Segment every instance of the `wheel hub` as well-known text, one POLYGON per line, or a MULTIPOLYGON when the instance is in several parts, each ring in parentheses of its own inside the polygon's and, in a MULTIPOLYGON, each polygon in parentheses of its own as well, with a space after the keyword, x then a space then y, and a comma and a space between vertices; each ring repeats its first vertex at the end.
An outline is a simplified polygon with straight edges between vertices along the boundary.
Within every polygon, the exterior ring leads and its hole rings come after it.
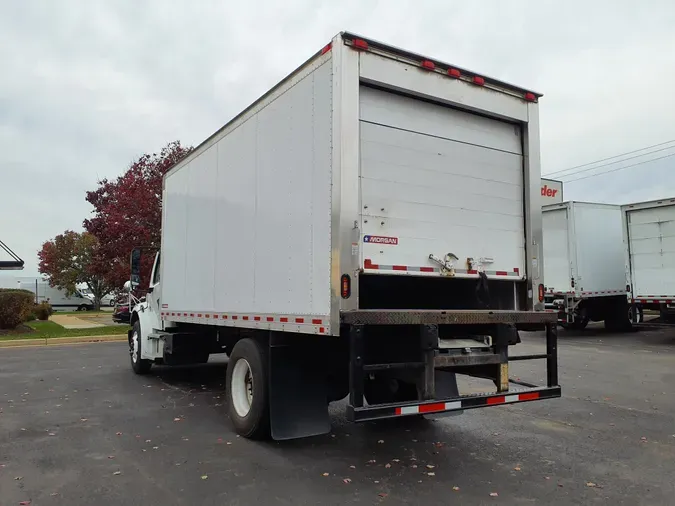
POLYGON ((250 365, 247 360, 241 358, 237 360, 233 370, 230 387, 233 406, 238 416, 243 417, 247 416, 251 409, 254 393, 254 383, 250 365))
POLYGON ((133 332, 131 342, 130 349, 131 359, 135 364, 138 360, 138 346, 139 342, 138 338, 138 334, 137 332, 133 332))

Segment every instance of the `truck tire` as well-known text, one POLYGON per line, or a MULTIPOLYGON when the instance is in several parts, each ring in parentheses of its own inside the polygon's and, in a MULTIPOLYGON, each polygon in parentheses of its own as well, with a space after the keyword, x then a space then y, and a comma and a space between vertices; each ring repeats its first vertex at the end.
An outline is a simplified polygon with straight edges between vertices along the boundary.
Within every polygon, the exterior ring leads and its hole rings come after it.
POLYGON ((589 318, 582 318, 584 319, 579 319, 572 323, 561 323, 560 325, 563 329, 568 330, 581 330, 585 329, 589 322, 589 318))
POLYGON ((384 404, 418 400, 417 386, 414 384, 391 378, 382 377, 369 378, 365 378, 364 387, 364 394, 368 404, 384 404))
POLYGON ((136 321, 133 326, 131 336, 129 340, 130 353, 132 370, 137 374, 142 375, 146 374, 150 371, 152 364, 152 360, 142 359, 141 356, 141 331, 140 322, 136 321))
POLYGON ((637 304, 635 307, 635 315, 633 312, 633 307, 631 304, 629 307, 629 321, 634 324, 642 323, 644 318, 644 313, 643 309, 641 305, 637 304))
POLYGON ((609 314, 605 318, 604 325, 606 330, 612 332, 621 332, 630 331, 632 327, 631 309, 630 305, 624 304, 618 304, 616 308, 609 314))
POLYGON ((227 386, 227 398, 229 415, 237 433, 244 437, 254 439, 264 439, 270 435, 268 382, 267 351, 260 343, 253 339, 245 338, 236 343, 229 357, 226 380, 227 386))

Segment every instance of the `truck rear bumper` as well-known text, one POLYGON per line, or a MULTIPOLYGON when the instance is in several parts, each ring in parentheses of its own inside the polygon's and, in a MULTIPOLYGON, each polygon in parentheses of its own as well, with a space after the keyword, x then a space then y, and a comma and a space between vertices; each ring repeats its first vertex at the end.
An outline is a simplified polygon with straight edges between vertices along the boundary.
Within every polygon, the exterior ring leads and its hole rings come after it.
POLYGON ((561 397, 561 386, 552 387, 536 387, 508 392, 459 396, 442 400, 418 401, 402 404, 391 404, 361 407, 347 406, 347 417, 350 422, 362 422, 393 417, 440 413, 507 404, 552 398, 561 397))
POLYGON ((556 322, 557 318, 555 313, 544 311, 487 310, 388 310, 375 309, 371 310, 359 310, 345 311, 341 313, 342 323, 356 325, 441 325, 445 324, 454 325, 489 324, 543 324, 556 322))

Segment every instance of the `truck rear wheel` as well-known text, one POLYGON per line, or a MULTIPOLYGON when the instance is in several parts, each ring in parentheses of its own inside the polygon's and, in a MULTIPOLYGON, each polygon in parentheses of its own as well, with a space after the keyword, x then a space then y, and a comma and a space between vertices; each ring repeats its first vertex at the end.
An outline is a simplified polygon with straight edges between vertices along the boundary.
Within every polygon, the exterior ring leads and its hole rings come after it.
POLYGON ((129 340, 130 353, 132 370, 137 374, 142 375, 147 374, 150 370, 152 365, 152 361, 141 358, 141 331, 140 322, 136 321, 133 326, 131 336, 129 340))
POLYGON ((245 437, 253 439, 260 439, 268 437, 270 429, 269 418, 267 350, 258 342, 247 337, 237 342, 230 355, 227 370, 227 390, 228 412, 237 433, 245 437))
POLYGON ((585 329, 589 322, 589 318, 576 319, 573 323, 561 323, 560 326, 566 330, 581 330, 585 329))
POLYGON ((394 378, 378 377, 372 378, 366 378, 364 385, 364 394, 369 404, 383 404, 401 402, 413 401, 418 399, 417 388, 415 384, 405 382, 394 378))

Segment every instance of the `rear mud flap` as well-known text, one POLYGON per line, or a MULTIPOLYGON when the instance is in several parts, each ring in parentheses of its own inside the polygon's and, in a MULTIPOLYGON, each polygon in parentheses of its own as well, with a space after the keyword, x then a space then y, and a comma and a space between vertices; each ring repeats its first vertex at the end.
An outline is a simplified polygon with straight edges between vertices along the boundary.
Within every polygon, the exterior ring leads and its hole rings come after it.
POLYGON ((329 433, 331 429, 325 383, 325 373, 318 364, 299 354, 295 346, 270 346, 269 375, 269 395, 271 435, 274 440, 285 440, 329 433))
MULTIPOLYGON (((437 398, 453 398, 459 396, 458 388, 455 373, 439 370, 435 370, 435 389, 437 398)), ((423 415, 425 419, 433 419, 444 418, 463 414, 464 410, 459 410, 455 411, 452 411, 423 415)))

